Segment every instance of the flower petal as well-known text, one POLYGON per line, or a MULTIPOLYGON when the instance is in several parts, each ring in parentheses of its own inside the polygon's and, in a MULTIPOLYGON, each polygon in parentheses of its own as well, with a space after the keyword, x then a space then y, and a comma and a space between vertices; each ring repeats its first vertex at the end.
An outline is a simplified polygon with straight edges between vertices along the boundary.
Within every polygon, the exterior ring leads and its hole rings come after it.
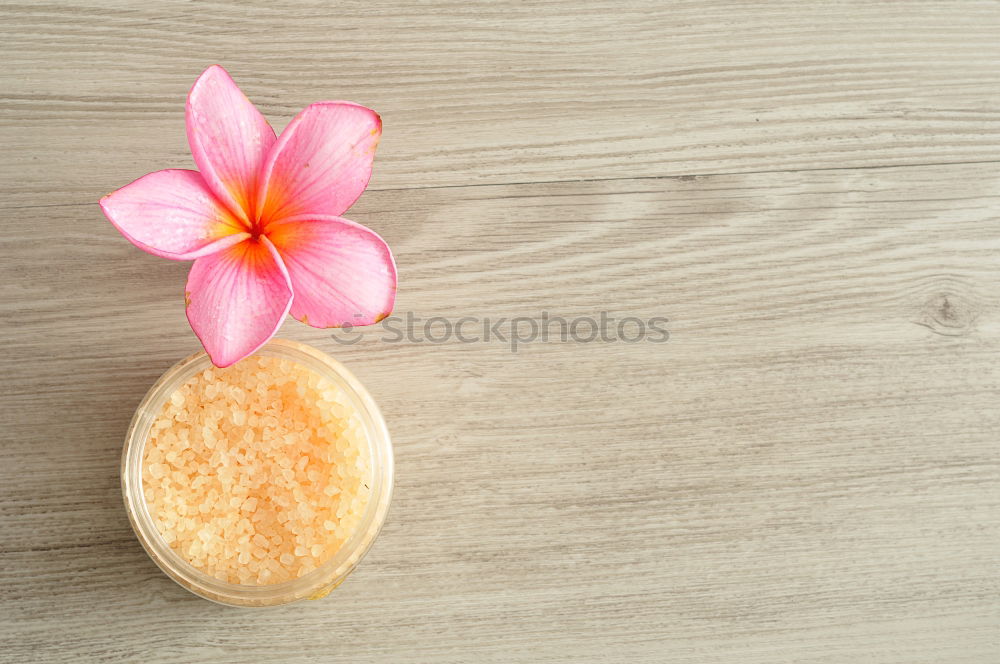
POLYGON ((309 106, 295 117, 281 135, 269 154, 264 167, 259 198, 261 204, 259 217, 266 222, 299 215, 340 215, 352 205, 365 189, 371 176, 374 153, 381 135, 381 120, 377 113, 365 107, 348 102, 320 102, 309 106))
POLYGON ((253 353, 269 340, 280 326, 291 305, 292 291, 286 269, 270 242, 263 237, 258 241, 248 240, 217 253, 197 260, 189 273, 186 296, 188 321, 215 365, 221 367, 228 366, 253 353))
POLYGON ((259 172, 275 140, 275 133, 263 116, 246 97, 222 67, 214 65, 201 74, 189 93, 186 110, 187 135, 194 160, 209 186, 219 199, 225 203, 234 214, 244 219, 253 219, 259 172))
POLYGON ((314 327, 338 327, 346 324, 365 325, 374 323, 389 315, 393 307, 396 291, 396 269, 389 247, 376 233, 357 223, 336 216, 292 217, 269 227, 267 235, 283 258, 295 294, 291 309, 292 316, 314 327))
POLYGON ((131 242, 148 253, 176 260, 190 260, 209 254, 237 243, 249 236, 245 228, 209 191, 199 173, 191 170, 171 169, 151 173, 102 198, 99 205, 111 223, 131 242))

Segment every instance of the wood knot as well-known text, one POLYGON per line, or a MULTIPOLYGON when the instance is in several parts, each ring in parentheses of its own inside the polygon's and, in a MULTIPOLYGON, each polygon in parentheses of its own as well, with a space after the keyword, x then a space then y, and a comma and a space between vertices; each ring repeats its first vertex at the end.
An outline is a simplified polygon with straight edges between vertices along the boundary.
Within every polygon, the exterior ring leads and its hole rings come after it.
POLYGON ((944 336, 962 336, 968 334, 972 329, 978 314, 972 303, 967 299, 952 292, 939 292, 934 294, 925 302, 915 323, 926 327, 935 333, 944 336))

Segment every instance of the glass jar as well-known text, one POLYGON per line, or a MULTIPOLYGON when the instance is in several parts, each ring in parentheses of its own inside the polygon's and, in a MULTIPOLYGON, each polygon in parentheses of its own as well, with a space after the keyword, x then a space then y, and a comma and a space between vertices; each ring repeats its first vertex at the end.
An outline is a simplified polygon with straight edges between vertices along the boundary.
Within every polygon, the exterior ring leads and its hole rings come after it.
POLYGON ((127 433, 121 466, 121 483, 126 510, 137 537, 153 561, 172 579, 195 594, 220 603, 237 606, 268 606, 288 603, 303 599, 319 599, 338 586, 355 567, 374 542, 387 516, 393 484, 393 453, 386 425, 373 399, 358 379, 337 361, 311 346, 286 340, 272 340, 254 354, 291 360, 324 377, 343 389, 360 416, 370 452, 373 485, 368 505, 357 529, 333 556, 317 568, 296 579, 270 585, 240 585, 219 580, 197 569, 166 543, 157 529, 146 502, 143 489, 143 458, 152 425, 169 396, 191 378, 212 365, 206 353, 199 352, 179 362, 163 374, 150 389, 137 408, 127 433))

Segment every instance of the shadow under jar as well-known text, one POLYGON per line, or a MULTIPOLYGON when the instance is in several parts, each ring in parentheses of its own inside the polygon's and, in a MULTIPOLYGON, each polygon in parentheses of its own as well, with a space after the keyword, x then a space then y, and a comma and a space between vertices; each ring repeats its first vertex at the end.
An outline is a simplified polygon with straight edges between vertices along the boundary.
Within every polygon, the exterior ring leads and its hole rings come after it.
POLYGON ((295 578, 268 584, 240 582, 220 578, 193 565, 190 557, 172 547, 161 532, 147 496, 143 474, 148 471, 146 454, 156 422, 163 420, 163 414, 183 386, 208 370, 218 371, 203 351, 186 358, 164 373, 148 392, 136 411, 129 428, 122 457, 121 476, 123 494, 127 513, 139 540, 154 562, 173 580, 197 595, 224 604, 249 607, 279 605, 303 599, 318 599, 337 587, 355 567, 373 543, 387 516, 393 483, 393 454, 386 425, 374 401, 362 384, 341 364, 315 348, 288 340, 272 340, 253 355, 235 366, 261 358, 272 358, 261 362, 284 362, 329 384, 336 390, 341 407, 346 407, 356 419, 357 438, 367 451, 366 485, 369 497, 352 531, 339 547, 312 569, 295 578))

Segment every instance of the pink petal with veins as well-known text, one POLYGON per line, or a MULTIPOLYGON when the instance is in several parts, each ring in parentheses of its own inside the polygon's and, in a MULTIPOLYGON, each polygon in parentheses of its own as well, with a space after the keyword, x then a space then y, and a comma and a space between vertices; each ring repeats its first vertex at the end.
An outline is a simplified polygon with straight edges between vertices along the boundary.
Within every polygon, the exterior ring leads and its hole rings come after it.
POLYGON ((365 107, 348 102, 320 102, 308 106, 293 119, 274 145, 264 165, 259 200, 261 204, 259 217, 267 223, 298 215, 339 215, 348 209, 365 189, 371 176, 374 153, 381 135, 381 120, 377 113, 365 107))
POLYGON ((248 240, 217 253, 198 259, 190 271, 187 284, 187 316, 192 328, 216 366, 226 367, 253 353, 267 342, 280 326, 291 305, 292 289, 285 266, 267 238, 262 237, 259 241, 248 240))
POLYGON ((269 227, 267 235, 283 258, 295 294, 291 309, 292 316, 314 327, 339 327, 345 324, 370 325, 389 315, 394 305, 397 275, 393 258, 387 245, 375 232, 355 222, 332 216, 292 217, 269 227))
POLYGON ((275 141, 275 133, 263 116, 246 97, 222 67, 214 64, 197 79, 188 96, 186 112, 186 123, 188 139, 194 160, 212 191, 239 217, 248 220, 254 220, 255 197, 259 185, 258 176, 265 159, 275 141))
POLYGON ((215 252, 237 243, 249 236, 244 226, 211 194, 198 171, 171 169, 151 173, 102 198, 99 204, 107 218, 128 240, 148 253, 176 260, 189 260, 215 252))

